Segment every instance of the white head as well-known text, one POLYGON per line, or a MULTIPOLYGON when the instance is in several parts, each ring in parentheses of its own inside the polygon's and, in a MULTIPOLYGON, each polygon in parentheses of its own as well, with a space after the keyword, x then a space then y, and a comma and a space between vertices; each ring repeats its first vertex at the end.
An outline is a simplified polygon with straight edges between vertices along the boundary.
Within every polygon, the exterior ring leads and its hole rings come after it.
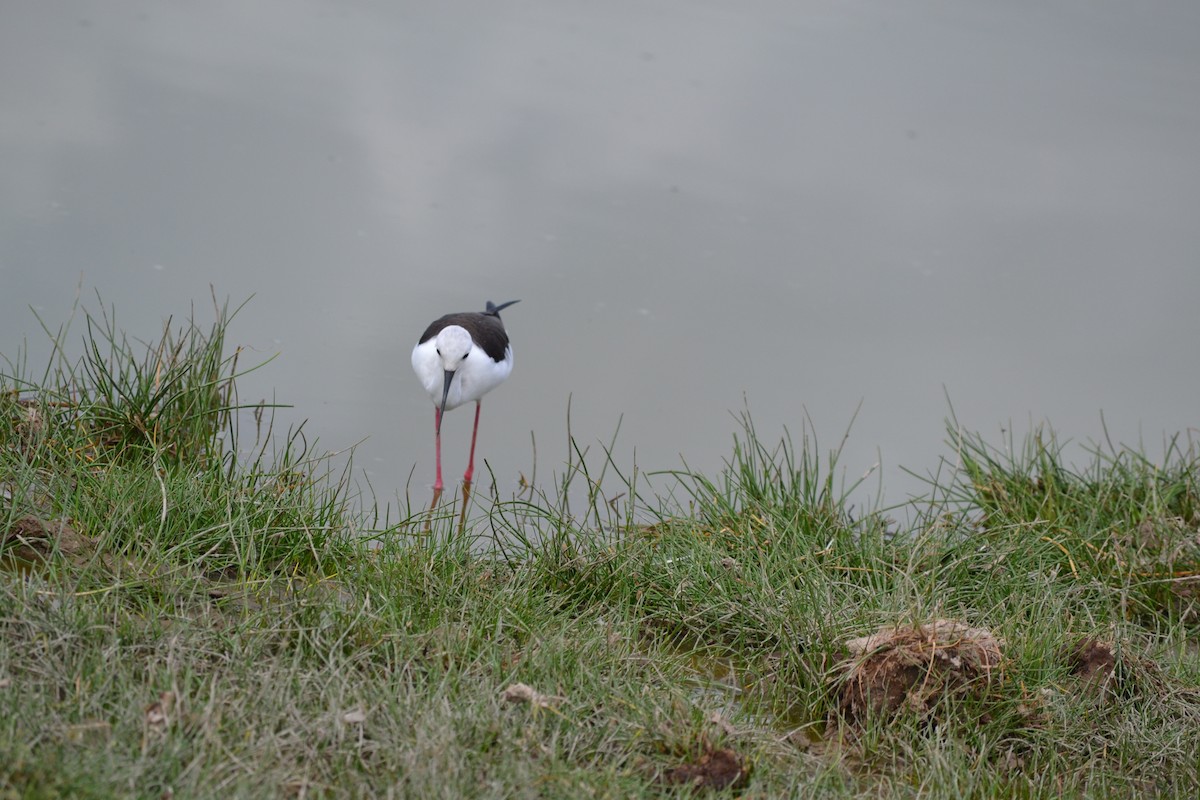
POLYGON ((435 340, 436 350, 444 370, 448 372, 454 372, 469 354, 473 347, 472 338, 465 328, 457 325, 450 325, 439 332, 435 340))
MULTIPOLYGON (((451 384, 457 370, 469 355, 474 345, 471 336, 465 328, 457 325, 450 325, 439 332, 435 341, 436 351, 441 362, 444 373, 444 383, 440 411, 444 414, 445 407, 451 384)), ((440 434, 441 413, 439 414, 437 428, 440 434)))

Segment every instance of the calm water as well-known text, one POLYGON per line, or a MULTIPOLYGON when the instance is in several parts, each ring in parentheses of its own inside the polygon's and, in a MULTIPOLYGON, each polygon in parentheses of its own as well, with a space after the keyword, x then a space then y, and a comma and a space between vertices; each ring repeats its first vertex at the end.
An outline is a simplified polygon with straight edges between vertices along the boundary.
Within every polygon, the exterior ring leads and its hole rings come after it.
MULTIPOLYGON (((506 492, 530 469, 532 432, 542 479, 564 461, 568 397, 574 435, 584 443, 608 440, 623 416, 617 460, 647 468, 718 469, 745 400, 767 438, 811 415, 823 447, 834 445, 861 401, 843 463, 856 476, 882 457, 886 497, 900 500, 917 485, 897 468, 933 469, 941 453, 947 393, 964 425, 987 432, 1049 420, 1065 438, 1100 439, 1102 411, 1112 437, 1159 451, 1163 435, 1200 426, 1200 3, 1179 2, 802 2, 414 3, 318 2, 7 2, 0 15, 0 352, 11 355, 25 336, 35 353, 46 351, 30 305, 54 325, 66 318, 79 285, 90 308, 97 289, 131 335, 154 338, 164 317, 205 309, 210 287, 237 302, 254 295, 230 335, 273 363, 244 381, 243 398, 277 396, 327 449, 360 443, 357 459, 383 500, 403 489, 411 470, 418 495, 433 481, 432 409, 409 369, 409 351, 427 322, 442 313, 520 297, 504 315, 517 349, 514 377, 485 400, 479 447, 506 492)), ((464 469, 471 410, 446 418, 447 476, 464 469)))

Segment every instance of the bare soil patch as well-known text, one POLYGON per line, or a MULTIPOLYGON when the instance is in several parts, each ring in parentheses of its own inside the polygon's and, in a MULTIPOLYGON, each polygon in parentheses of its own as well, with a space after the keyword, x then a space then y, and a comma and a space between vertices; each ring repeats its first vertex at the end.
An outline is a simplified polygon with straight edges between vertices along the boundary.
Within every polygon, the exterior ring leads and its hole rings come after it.
POLYGON ((26 516, 17 519, 0 534, 0 551, 5 552, 14 560, 34 563, 47 560, 56 552, 75 564, 83 564, 95 554, 95 545, 92 540, 76 531, 64 520, 46 521, 34 516, 26 516))
POLYGON ((665 773, 662 778, 665 783, 673 785, 689 785, 697 789, 734 790, 742 788, 749 779, 749 771, 742 757, 728 747, 727 748, 707 749, 695 760, 679 764, 665 773))

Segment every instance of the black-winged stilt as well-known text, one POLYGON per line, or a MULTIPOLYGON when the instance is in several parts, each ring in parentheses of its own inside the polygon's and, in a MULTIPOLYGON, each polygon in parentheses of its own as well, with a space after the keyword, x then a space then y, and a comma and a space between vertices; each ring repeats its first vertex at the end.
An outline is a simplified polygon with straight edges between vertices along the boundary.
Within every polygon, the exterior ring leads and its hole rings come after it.
POLYGON ((446 314, 430 324, 413 350, 411 360, 414 371, 435 404, 436 479, 433 487, 436 503, 442 491, 440 427, 443 413, 474 400, 476 405, 469 461, 464 477, 464 489, 470 486, 482 396, 506 380, 513 368, 513 352, 499 312, 519 301, 515 300, 496 305, 488 300, 485 312, 465 312, 446 314))

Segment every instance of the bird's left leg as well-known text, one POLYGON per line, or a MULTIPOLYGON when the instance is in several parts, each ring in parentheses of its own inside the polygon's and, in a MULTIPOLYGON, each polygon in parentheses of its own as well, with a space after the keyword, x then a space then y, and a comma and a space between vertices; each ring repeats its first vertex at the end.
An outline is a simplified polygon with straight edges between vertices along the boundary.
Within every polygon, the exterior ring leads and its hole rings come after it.
POLYGON ((471 483, 474 466, 474 456, 481 406, 481 401, 477 399, 474 424, 468 466, 464 475, 464 483, 469 485, 471 483))

